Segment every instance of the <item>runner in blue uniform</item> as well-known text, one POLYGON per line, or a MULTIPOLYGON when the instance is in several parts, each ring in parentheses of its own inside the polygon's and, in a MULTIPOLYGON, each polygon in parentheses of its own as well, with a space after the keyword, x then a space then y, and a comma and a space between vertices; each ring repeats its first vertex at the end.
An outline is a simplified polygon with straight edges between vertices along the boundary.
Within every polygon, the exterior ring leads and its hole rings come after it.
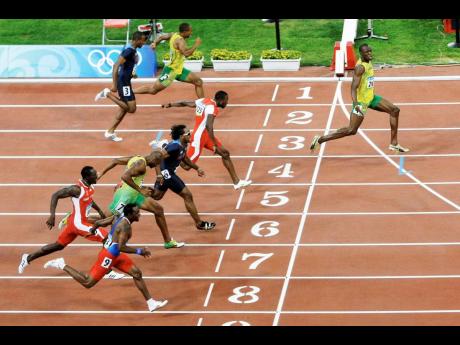
POLYGON ((177 168, 181 162, 198 171, 198 176, 202 177, 205 176, 205 172, 189 159, 186 154, 187 146, 190 141, 190 130, 184 125, 175 125, 171 127, 171 137, 173 140, 161 148, 162 160, 160 165, 161 173, 157 175, 157 180, 155 184, 153 197, 156 201, 162 199, 168 189, 179 195, 184 199, 185 207, 195 222, 197 229, 202 230, 210 230, 214 228, 216 224, 212 222, 202 221, 198 213, 194 203, 192 194, 180 177, 176 173, 177 168))

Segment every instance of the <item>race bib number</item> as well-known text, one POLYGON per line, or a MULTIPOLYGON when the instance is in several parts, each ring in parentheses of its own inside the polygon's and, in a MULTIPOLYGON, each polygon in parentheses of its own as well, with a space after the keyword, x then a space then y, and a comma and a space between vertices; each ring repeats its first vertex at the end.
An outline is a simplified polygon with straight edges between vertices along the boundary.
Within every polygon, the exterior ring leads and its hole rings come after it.
POLYGON ((123 91, 123 95, 125 96, 129 96, 131 95, 131 91, 129 86, 123 86, 122 91, 123 91))
POLYGON ((103 247, 107 249, 109 249, 113 242, 111 237, 110 236, 106 238, 103 244, 103 247))
POLYGON ((115 211, 119 214, 121 214, 122 213, 124 208, 126 205, 124 203, 120 202, 115 209, 115 211))
POLYGON ((108 258, 109 257, 104 257, 104 258, 101 264, 101 267, 106 268, 106 269, 109 268, 112 262, 112 259, 108 258))
POLYGON ((200 116, 201 117, 205 109, 205 106, 204 105, 200 105, 196 107, 196 116, 200 116))
POLYGON ((168 170, 166 169, 165 169, 161 171, 161 173, 166 180, 171 178, 171 176, 168 170))
POLYGON ((374 77, 368 77, 367 82, 367 88, 373 88, 374 86, 374 77))

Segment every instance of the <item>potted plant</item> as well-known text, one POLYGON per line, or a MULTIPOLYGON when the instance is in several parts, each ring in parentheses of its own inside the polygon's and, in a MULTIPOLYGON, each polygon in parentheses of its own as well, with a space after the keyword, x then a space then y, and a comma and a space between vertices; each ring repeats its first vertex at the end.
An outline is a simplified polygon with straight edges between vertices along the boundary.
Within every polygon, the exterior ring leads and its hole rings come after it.
MULTIPOLYGON (((203 66, 204 56, 202 52, 195 50, 192 55, 186 58, 183 66, 193 72, 199 72, 201 71, 203 66)), ((165 65, 170 63, 170 56, 169 52, 163 55, 163 62, 165 65)))
POLYGON ((300 66, 301 56, 301 52, 294 50, 264 50, 261 54, 261 58, 262 66, 265 71, 295 71, 299 70, 300 66))
POLYGON ((232 51, 225 49, 213 49, 211 52, 211 60, 215 71, 248 71, 250 68, 252 59, 252 55, 247 51, 232 51))

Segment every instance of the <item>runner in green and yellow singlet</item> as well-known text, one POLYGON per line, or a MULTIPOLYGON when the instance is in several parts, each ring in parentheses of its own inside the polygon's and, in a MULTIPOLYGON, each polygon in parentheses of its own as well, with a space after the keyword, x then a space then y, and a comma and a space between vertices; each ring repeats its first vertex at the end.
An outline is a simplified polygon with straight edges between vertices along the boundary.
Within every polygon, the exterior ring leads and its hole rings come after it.
POLYGON ((163 208, 158 202, 153 199, 153 189, 142 186, 147 169, 147 167, 156 169, 157 175, 157 180, 162 178, 159 164, 161 160, 161 154, 159 150, 155 150, 146 156, 142 156, 138 155, 129 157, 123 157, 117 158, 100 173, 98 173, 98 180, 110 170, 118 165, 126 165, 127 167, 121 178, 122 182, 120 187, 115 190, 112 202, 109 206, 109 214, 120 216, 123 212, 124 207, 128 204, 135 204, 140 208, 154 214, 156 222, 161 231, 164 241, 164 247, 168 249, 173 248, 181 247, 186 243, 174 241, 169 234, 163 208))
POLYGON ((372 62, 372 48, 366 44, 363 44, 359 47, 360 57, 355 67, 351 88, 351 97, 353 102, 352 111, 350 115, 350 122, 348 127, 341 128, 330 134, 322 136, 316 135, 313 139, 310 146, 311 151, 318 148, 321 143, 339 138, 356 134, 369 108, 382 112, 385 112, 389 114, 391 133, 391 140, 388 148, 393 151, 400 152, 407 152, 410 150, 399 145, 397 137, 398 129, 398 122, 400 109, 389 101, 374 93, 374 72, 372 62))
POLYGON ((204 98, 203 81, 197 75, 184 67, 185 58, 192 55, 201 43, 201 39, 198 37, 192 47, 188 48, 185 41, 187 39, 192 35, 192 28, 190 24, 186 23, 182 23, 179 27, 179 32, 173 33, 168 33, 157 37, 151 45, 151 49, 155 49, 157 45, 162 41, 169 40, 171 62, 165 66, 159 78, 154 82, 153 86, 140 86, 132 91, 136 94, 150 94, 154 95, 163 90, 173 83, 174 80, 189 83, 195 85, 195 89, 197 98, 204 98))

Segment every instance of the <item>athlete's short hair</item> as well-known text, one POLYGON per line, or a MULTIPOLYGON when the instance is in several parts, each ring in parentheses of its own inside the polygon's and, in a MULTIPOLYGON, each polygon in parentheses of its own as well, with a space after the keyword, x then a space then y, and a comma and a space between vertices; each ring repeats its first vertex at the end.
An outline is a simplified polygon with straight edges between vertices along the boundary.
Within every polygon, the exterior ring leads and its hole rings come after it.
POLYGON ((181 137, 180 136, 184 134, 185 132, 186 125, 180 124, 178 125, 173 125, 171 128, 171 136, 173 140, 177 140, 181 137))
POLYGON ((214 99, 217 101, 218 100, 223 100, 229 95, 226 92, 221 90, 221 91, 216 92, 214 99))
POLYGON ((124 206, 123 211, 124 216, 128 216, 133 214, 135 206, 136 208, 137 206, 137 205, 133 203, 131 203, 124 206))
POLYGON ((182 23, 181 25, 180 23, 179 30, 180 33, 188 31, 190 28, 190 24, 186 23, 182 23))
POLYGON ((142 38, 146 36, 145 35, 143 32, 139 31, 135 31, 132 36, 132 40, 135 41, 142 39, 142 38))
POLYGON ((364 43, 359 46, 359 51, 361 52, 364 47, 366 47, 370 46, 366 43, 364 43))
POLYGON ((82 168, 81 173, 82 178, 84 179, 88 178, 91 174, 92 170, 94 170, 95 169, 91 166, 86 166, 82 168))

